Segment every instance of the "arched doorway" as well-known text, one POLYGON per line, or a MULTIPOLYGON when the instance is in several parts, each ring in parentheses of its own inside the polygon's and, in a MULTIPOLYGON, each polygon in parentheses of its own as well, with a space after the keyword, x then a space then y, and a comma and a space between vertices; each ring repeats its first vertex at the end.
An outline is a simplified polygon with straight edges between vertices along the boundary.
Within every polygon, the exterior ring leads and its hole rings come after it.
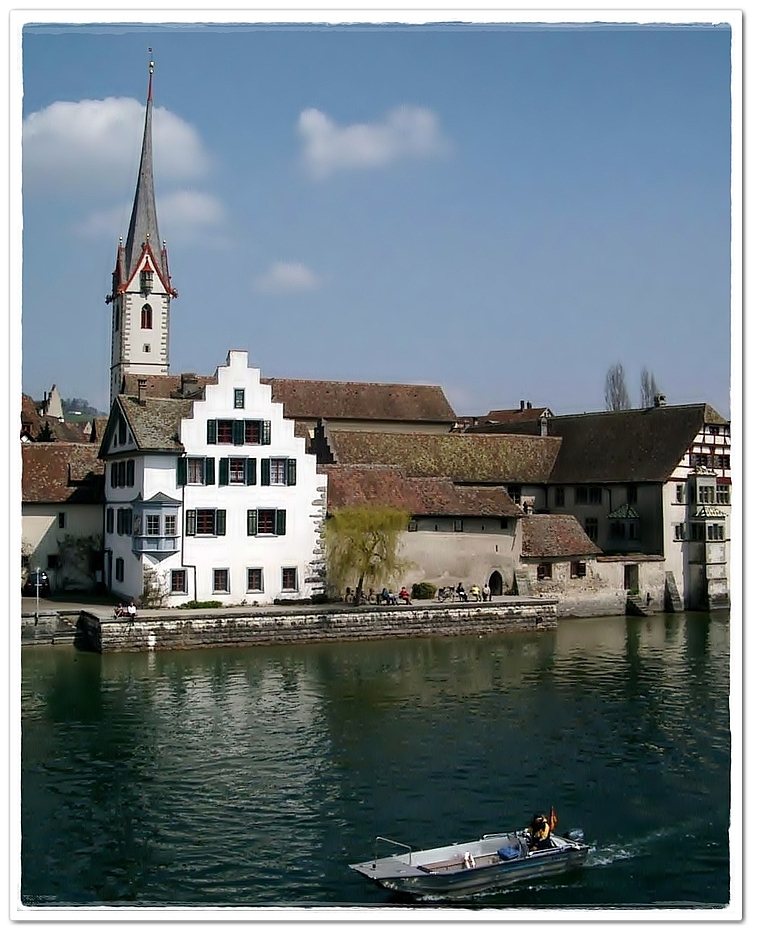
POLYGON ((501 596, 503 593, 503 581, 501 573, 495 570, 490 576, 488 583, 492 596, 501 596))

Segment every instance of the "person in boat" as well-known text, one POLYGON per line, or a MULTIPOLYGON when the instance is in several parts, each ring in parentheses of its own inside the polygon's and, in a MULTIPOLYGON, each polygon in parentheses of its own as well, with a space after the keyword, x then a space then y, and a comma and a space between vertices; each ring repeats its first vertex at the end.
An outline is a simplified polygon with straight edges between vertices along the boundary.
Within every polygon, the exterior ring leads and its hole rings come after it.
POLYGON ((541 850, 552 847, 551 834, 555 827, 557 822, 557 818, 553 808, 551 808, 549 818, 546 817, 542 814, 534 814, 531 822, 526 830, 526 838, 527 836, 530 851, 541 850))

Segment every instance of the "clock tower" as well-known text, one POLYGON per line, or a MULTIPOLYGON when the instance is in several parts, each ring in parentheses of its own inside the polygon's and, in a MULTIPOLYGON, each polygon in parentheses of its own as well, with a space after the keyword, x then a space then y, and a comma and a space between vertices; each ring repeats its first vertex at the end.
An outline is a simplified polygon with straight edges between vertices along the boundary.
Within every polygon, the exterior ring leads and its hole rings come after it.
POLYGON ((154 64, 151 60, 149 64, 149 78, 141 159, 126 243, 120 238, 112 281, 112 291, 105 301, 112 306, 112 323, 110 381, 110 402, 123 391, 124 377, 128 372, 148 376, 169 374, 169 315, 171 298, 178 296, 170 281, 166 245, 159 238, 154 189, 152 153, 152 88, 154 64))

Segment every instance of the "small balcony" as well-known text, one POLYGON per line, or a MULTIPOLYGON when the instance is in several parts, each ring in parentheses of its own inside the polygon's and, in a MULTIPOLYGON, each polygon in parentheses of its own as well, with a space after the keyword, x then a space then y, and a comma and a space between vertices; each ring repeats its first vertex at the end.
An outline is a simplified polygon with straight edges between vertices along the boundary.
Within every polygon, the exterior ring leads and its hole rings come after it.
POLYGON ((160 536, 134 535, 132 538, 132 552, 136 554, 142 554, 146 553, 161 556, 165 556, 179 551, 179 536, 160 536))

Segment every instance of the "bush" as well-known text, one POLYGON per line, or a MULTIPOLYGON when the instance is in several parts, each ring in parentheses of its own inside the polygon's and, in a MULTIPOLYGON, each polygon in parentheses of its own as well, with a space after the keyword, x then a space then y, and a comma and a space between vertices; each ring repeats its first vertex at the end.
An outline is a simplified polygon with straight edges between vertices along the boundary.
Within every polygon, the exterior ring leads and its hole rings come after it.
POLYGON ((414 599, 431 599, 435 596, 437 588, 429 582, 422 582, 420 583, 414 583, 412 587, 411 596, 414 599))
POLYGON ((216 608, 223 606, 222 602, 210 600, 211 601, 198 601, 192 600, 179 605, 179 609, 193 609, 216 608))

